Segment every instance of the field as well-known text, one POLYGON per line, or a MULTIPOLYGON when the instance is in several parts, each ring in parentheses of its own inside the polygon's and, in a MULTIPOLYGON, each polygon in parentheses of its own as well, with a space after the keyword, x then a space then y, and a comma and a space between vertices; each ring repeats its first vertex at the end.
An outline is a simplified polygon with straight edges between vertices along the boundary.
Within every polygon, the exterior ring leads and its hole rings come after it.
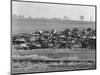
POLYGON ((40 19, 26 20, 22 20, 18 19, 20 20, 13 20, 12 23, 12 33, 20 33, 25 32, 23 33, 27 32, 25 33, 30 33, 34 32, 38 30, 49 30, 54 29, 58 31, 61 31, 67 28, 72 29, 74 28, 85 29, 83 28, 87 29, 89 27, 93 29, 95 29, 95 22, 90 22, 86 21, 82 22, 83 21, 79 21, 67 20, 69 21, 65 20, 55 20, 57 21, 50 19, 52 20, 44 20, 40 19))
MULTIPOLYGON (((85 49, 81 48, 67 49, 42 49, 26 50, 15 50, 13 47, 12 49, 12 73, 24 73, 39 72, 56 71, 60 71, 64 70, 69 71, 67 70, 72 70, 89 69, 95 69, 96 67, 96 62, 95 64, 96 58, 95 60, 96 53, 95 49, 85 49)), ((67 28, 72 29, 74 28, 85 29, 83 28, 87 29, 89 27, 93 29, 95 29, 95 22, 81 21, 75 21, 55 20, 50 20, 36 19, 30 20, 22 19, 20 20, 13 20, 12 23, 12 34, 21 33, 32 33, 38 30, 49 30, 54 29, 58 31, 61 31, 67 28)))
POLYGON ((67 49, 43 49, 27 50, 17 50, 17 51, 13 49, 12 52, 12 73, 23 73, 38 72, 56 71, 67 70, 71 70, 86 69, 93 69, 97 68, 94 66, 96 66, 95 59, 95 50, 85 49, 71 49, 73 50, 67 49), (17 61, 14 61, 15 60, 17 61))

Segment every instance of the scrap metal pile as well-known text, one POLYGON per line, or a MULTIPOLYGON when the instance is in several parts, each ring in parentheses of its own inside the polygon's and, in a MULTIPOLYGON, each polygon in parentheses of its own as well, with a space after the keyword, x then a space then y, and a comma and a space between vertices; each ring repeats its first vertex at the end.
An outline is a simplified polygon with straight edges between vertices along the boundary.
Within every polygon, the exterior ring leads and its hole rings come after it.
POLYGON ((54 29, 50 30, 44 31, 39 30, 33 33, 21 33, 14 35, 12 35, 12 43, 14 47, 14 48, 18 50, 19 49, 29 50, 36 49, 52 48, 86 48, 95 49, 96 47, 96 31, 90 28, 85 29, 81 30, 77 29, 79 28, 75 28, 71 30, 70 29, 66 29, 62 31, 55 31, 54 29))

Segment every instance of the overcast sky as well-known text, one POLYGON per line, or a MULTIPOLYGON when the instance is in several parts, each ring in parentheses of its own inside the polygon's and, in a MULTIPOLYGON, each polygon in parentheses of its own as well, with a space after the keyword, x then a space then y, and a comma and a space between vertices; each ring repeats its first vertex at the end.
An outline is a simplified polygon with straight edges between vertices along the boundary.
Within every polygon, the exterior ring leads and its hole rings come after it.
POLYGON ((80 16, 82 15, 86 18, 83 20, 88 20, 89 22, 91 16, 91 20, 94 21, 95 21, 95 7, 86 6, 82 6, 70 5, 66 5, 52 4, 41 3, 37 3, 23 2, 14 2, 13 0, 12 7, 12 14, 21 15, 25 16, 26 17, 30 16, 34 18, 44 18, 42 17, 47 18, 64 18, 62 17, 67 16, 71 19, 76 20, 80 20, 80 16))

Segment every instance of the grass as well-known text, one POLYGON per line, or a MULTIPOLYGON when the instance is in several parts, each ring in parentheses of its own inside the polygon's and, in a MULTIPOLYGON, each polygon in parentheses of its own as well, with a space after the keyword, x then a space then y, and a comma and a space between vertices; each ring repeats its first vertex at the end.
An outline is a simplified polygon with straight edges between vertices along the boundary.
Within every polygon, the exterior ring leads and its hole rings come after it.
POLYGON ((16 57, 20 57, 16 59, 20 59, 21 57, 21 60, 26 59, 35 60, 32 58, 38 59, 36 58, 54 59, 69 60, 72 62, 63 63, 63 62, 58 63, 54 62, 50 63, 40 63, 28 62, 30 61, 26 62, 21 62, 17 63, 19 62, 14 63, 13 61, 12 66, 12 73, 25 73, 36 72, 40 72, 55 71, 70 70, 85 69, 94 69, 95 67, 95 50, 85 49, 75 49, 71 50, 67 49, 38 49, 34 50, 12 50, 12 60, 16 58, 16 57), (82 62, 73 62, 75 61, 80 61, 82 62), (82 59, 83 60, 85 61, 83 63, 82 59), (90 61, 92 62, 87 62, 90 61))
POLYGON ((50 58, 58 58, 69 57, 70 59, 74 59, 78 57, 80 59, 90 60, 94 60, 95 62, 95 50, 85 49, 76 49, 72 50, 68 49, 38 49, 34 50, 16 50, 18 51, 14 50, 12 51, 12 55, 17 56, 15 55, 19 56, 17 55, 22 56, 26 56, 35 55, 42 56, 46 56, 50 58))
POLYGON ((85 29, 83 28, 87 29, 89 27, 93 29, 95 29, 95 22, 88 22, 74 21, 76 22, 72 21, 64 21, 66 22, 60 21, 62 22, 56 21, 55 22, 53 21, 49 22, 45 21, 41 21, 37 20, 37 22, 35 21, 31 21, 19 20, 16 20, 12 21, 12 32, 14 33, 18 33, 22 32, 20 33, 24 32, 28 33, 27 32, 31 33, 36 31, 39 30, 45 30, 43 29, 48 30, 54 29, 58 31, 60 30, 61 31, 67 28, 72 29, 74 28, 85 29))

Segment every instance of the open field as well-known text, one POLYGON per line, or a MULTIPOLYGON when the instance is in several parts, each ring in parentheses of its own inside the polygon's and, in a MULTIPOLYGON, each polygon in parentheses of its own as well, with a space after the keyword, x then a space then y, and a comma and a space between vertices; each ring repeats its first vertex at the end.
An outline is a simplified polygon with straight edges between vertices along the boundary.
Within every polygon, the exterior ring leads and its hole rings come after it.
POLYGON ((95 62, 95 50, 85 49, 75 49, 71 50, 67 49, 43 49, 27 50, 17 50, 17 51, 13 49, 12 52, 12 73, 22 73, 37 72, 42 72, 53 71, 66 70, 70 70, 85 69, 93 69, 97 68, 94 66, 96 65, 95 62), (13 62, 13 60, 18 60, 18 62, 13 62))
POLYGON ((18 55, 22 56, 33 55, 35 54, 36 56, 36 54, 41 56, 45 56, 57 58, 57 57, 60 58, 67 56, 67 57, 70 56, 76 56, 80 58, 81 59, 86 59, 84 60, 89 59, 95 60, 95 50, 83 49, 79 50, 81 49, 72 50, 66 49, 36 49, 34 50, 20 50, 14 51, 16 50, 12 51, 12 55, 14 55, 18 54, 18 55), (16 53, 16 54, 15 54, 15 53, 16 53))
MULTIPOLYGON (((95 49, 87 49, 81 48, 67 49, 49 49, 51 48, 46 49, 42 49, 26 50, 16 50, 12 48, 12 73, 22 73, 39 72, 56 71, 71 70, 88 69, 95 69, 96 67, 96 65, 95 60, 96 62, 95 55, 95 49)), ((79 28, 80 30, 85 28, 86 30, 89 26, 91 29, 95 29, 95 22, 91 22, 85 21, 84 22, 80 21, 73 21, 55 20, 43 20, 41 19, 27 20, 21 19, 23 20, 13 20, 12 23, 12 34, 17 33, 32 33, 38 30, 49 30, 54 29, 58 31, 62 31, 66 29, 67 28, 71 29, 75 28, 79 28)))
POLYGON ((67 28, 72 29, 74 28, 85 29, 83 28, 87 29, 89 27, 93 29, 95 29, 95 22, 91 22, 85 21, 81 22, 83 21, 78 21, 64 20, 55 20, 57 21, 53 20, 45 20, 39 19, 27 20, 29 19, 25 20, 24 19, 20 20, 13 20, 12 23, 12 33, 23 33, 21 32, 26 33, 24 32, 28 33, 26 32, 31 33, 38 30, 45 30, 43 29, 48 30, 54 29, 58 31, 61 31, 67 28))

